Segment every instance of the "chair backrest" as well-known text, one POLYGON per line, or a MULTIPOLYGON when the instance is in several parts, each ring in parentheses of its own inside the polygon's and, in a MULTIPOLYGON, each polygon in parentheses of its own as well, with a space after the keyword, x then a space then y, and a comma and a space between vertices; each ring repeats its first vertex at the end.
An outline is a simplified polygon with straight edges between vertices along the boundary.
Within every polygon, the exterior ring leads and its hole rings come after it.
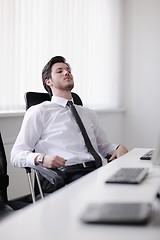
MULTIPOLYGON (((26 104, 26 110, 32 106, 43 102, 46 101, 51 101, 51 98, 49 94, 48 93, 38 92, 26 92, 24 96, 26 104)), ((73 91, 72 94, 73 100, 76 105, 83 105, 81 98, 75 93, 73 91)))
POLYGON ((7 193, 7 188, 9 184, 9 176, 7 174, 7 162, 4 146, 1 134, 0 132, 0 203, 5 202, 9 201, 8 200, 7 193))

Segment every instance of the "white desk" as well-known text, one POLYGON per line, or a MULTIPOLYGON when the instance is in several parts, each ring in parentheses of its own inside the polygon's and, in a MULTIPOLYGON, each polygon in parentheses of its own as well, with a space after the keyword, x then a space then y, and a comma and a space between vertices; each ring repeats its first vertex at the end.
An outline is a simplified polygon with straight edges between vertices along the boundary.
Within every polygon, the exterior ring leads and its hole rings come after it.
MULTIPOLYGON (((151 161, 140 160, 139 157, 149 149, 134 149, 122 157, 82 178, 61 189, 42 200, 11 216, 0 222, 0 232, 1 238, 6 240, 11 239, 22 240, 29 239, 33 240, 34 239, 39 240, 44 239, 48 240, 52 239, 65 240, 117 240, 131 239, 160 240, 160 219, 155 219, 148 224, 143 226, 107 225, 91 225, 85 224, 80 221, 80 217, 87 204, 91 202, 117 202, 121 201, 132 202, 154 202, 155 197, 160 185, 160 167, 153 167, 151 161), (124 166, 133 167, 147 166, 151 169, 148 176, 140 185, 106 184, 104 183, 107 178, 119 168, 124 166)), ((157 205, 160 210, 160 199, 157 205)))

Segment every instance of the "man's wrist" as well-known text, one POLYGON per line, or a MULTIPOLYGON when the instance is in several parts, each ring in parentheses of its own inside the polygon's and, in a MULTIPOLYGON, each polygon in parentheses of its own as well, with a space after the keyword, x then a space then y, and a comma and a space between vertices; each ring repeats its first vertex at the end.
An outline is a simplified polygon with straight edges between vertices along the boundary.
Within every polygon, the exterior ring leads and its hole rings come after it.
POLYGON ((39 164, 43 164, 45 154, 39 154, 36 158, 35 160, 35 164, 38 165, 39 164))

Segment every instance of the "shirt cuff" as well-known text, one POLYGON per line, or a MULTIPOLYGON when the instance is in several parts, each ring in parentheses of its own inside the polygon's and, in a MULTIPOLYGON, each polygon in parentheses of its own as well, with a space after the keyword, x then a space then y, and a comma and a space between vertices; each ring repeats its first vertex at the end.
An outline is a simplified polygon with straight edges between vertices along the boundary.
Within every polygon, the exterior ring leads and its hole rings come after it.
POLYGON ((29 167, 34 167, 35 165, 35 158, 41 153, 32 153, 32 152, 28 154, 26 158, 26 160, 28 164, 29 167))

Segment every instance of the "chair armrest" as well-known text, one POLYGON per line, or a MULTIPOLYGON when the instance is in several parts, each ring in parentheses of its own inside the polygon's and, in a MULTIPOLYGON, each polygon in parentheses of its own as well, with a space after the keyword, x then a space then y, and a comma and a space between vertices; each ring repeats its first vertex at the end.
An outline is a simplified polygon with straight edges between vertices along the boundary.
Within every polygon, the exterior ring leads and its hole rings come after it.
POLYGON ((36 170, 51 183, 55 186, 55 190, 56 190, 64 186, 65 185, 64 178, 57 174, 56 169, 55 170, 53 169, 49 169, 44 167, 40 164, 32 168, 36 170))
POLYGON ((39 164, 39 165, 32 167, 34 168, 26 167, 25 169, 27 174, 30 190, 33 203, 37 202, 36 201, 36 194, 38 188, 38 190, 42 199, 44 197, 43 186, 42 188, 43 183, 43 179, 41 183, 41 181, 39 177, 39 173, 40 174, 46 179, 53 185, 53 191, 58 189, 64 186, 65 185, 64 178, 59 175, 58 175, 56 171, 60 171, 56 169, 55 168, 55 172, 53 169, 48 169, 39 164), (33 182, 31 174, 32 169, 34 172, 34 174, 37 185, 37 188, 35 186, 35 181, 33 182))

